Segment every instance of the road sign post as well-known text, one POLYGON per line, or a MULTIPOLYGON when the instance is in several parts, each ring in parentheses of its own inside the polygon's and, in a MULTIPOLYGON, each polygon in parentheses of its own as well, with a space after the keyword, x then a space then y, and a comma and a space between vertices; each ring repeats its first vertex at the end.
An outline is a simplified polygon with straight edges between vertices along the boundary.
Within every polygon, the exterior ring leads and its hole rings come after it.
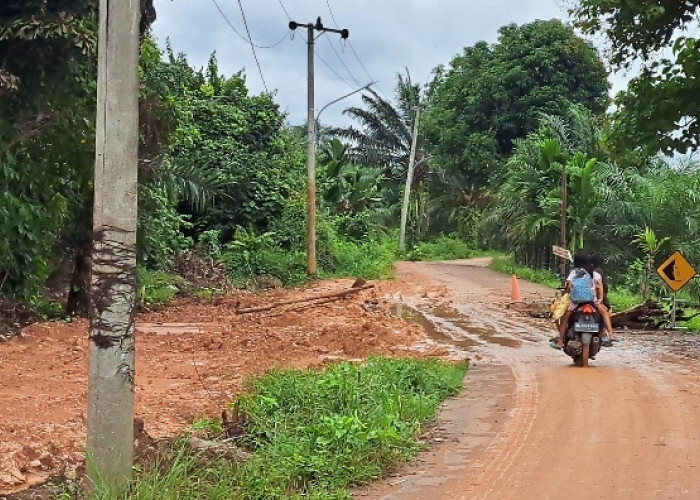
POLYGON ((566 275, 566 265, 567 261, 572 261, 571 252, 567 248, 560 246, 552 245, 552 250, 553 254, 561 259, 560 263, 561 285, 562 289, 565 285, 566 275))
POLYGON ((679 250, 677 250, 666 259, 657 269, 658 274, 675 294, 679 291, 696 275, 696 271, 679 250))
POLYGON ((561 258, 565 260, 572 261, 572 257, 571 252, 567 249, 563 247, 555 245, 552 246, 552 251, 554 255, 561 258))
POLYGON ((676 323, 677 305, 677 293, 697 274, 695 269, 687 260, 680 251, 676 250, 657 268, 657 272, 671 290, 672 291, 671 308, 671 329, 677 329, 676 323))

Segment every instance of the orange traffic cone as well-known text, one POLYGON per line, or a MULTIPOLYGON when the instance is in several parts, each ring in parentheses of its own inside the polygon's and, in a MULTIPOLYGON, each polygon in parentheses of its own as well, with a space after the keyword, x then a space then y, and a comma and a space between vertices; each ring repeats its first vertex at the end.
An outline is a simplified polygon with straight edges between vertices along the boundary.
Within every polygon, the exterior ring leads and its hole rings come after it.
POLYGON ((522 298, 520 292, 517 278, 515 274, 512 274, 511 283, 511 301, 514 302, 522 302, 522 298))

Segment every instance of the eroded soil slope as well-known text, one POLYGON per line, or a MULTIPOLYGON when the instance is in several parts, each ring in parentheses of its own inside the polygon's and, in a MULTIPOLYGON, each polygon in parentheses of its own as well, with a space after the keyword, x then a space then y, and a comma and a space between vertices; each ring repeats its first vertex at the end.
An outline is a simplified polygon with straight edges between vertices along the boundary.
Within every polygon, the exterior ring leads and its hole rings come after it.
MULTIPOLYGON (((260 294, 240 292, 212 301, 180 300, 162 311, 139 314, 137 318, 136 393, 136 415, 144 420, 146 432, 155 438, 179 434, 199 418, 217 416, 243 387, 245 377, 262 373, 272 368, 296 368, 319 367, 330 361, 346 359, 361 359, 373 354, 390 355, 439 355, 446 351, 436 346, 414 347, 425 335, 421 326, 409 323, 390 315, 391 296, 400 293, 402 285, 397 282, 385 282, 342 299, 320 304, 294 304, 259 313, 235 314, 239 308, 320 295, 350 288, 353 280, 320 281, 302 290, 275 290, 260 294)), ((83 461, 86 426, 87 350, 88 323, 84 319, 72 323, 56 322, 34 324, 0 345, 0 494, 37 482, 60 469, 73 469, 83 461)), ((424 296, 439 295, 437 291, 413 282, 412 291, 424 296)))

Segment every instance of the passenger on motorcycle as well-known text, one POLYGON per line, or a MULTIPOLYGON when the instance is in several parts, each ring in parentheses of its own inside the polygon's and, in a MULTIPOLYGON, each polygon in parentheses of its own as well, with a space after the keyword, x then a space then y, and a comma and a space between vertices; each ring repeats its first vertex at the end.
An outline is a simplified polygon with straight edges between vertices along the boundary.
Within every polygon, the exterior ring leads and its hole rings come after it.
POLYGON ((587 252, 581 249, 576 252, 573 259, 574 268, 567 277, 565 292, 570 294, 571 302, 559 325, 559 338, 556 344, 556 348, 563 348, 565 336, 571 314, 578 306, 581 303, 589 302, 595 304, 605 322, 607 328, 611 328, 609 318, 605 313, 605 310, 601 303, 604 296, 602 282, 602 276, 593 270, 590 258, 587 252))
POLYGON ((603 298, 601 302, 605 309, 605 314, 603 316, 608 333, 609 339, 608 343, 603 343, 604 346, 612 346, 611 342, 616 340, 614 332, 611 323, 611 305, 608 296, 608 286, 606 282, 603 266, 605 259, 601 254, 594 254, 590 256, 593 270, 599 273, 602 278, 603 298))

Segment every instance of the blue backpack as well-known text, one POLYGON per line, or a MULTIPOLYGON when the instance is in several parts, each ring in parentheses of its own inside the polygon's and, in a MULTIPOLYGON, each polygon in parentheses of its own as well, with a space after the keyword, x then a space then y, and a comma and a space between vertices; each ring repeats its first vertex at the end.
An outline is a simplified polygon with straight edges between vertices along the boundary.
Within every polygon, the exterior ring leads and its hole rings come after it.
POLYGON ((594 302, 595 298, 594 289, 594 281, 590 274, 585 269, 576 269, 576 276, 571 280, 570 298, 571 302, 581 303, 588 302, 594 302))

